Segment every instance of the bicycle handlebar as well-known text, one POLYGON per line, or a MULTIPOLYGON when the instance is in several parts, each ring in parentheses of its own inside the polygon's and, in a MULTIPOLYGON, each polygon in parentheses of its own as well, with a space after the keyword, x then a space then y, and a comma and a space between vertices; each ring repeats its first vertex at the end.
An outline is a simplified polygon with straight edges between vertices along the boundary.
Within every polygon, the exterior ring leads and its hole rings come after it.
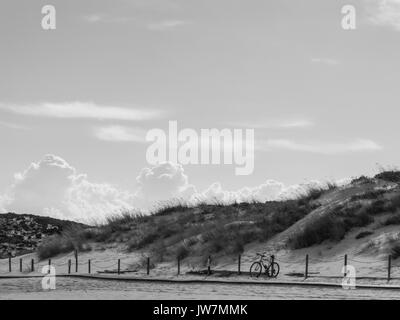
MULTIPOLYGON (((267 257, 266 252, 262 253, 256 253, 256 255, 262 257, 263 258, 267 257)), ((273 255, 268 256, 271 258, 272 258, 276 257, 273 255)))

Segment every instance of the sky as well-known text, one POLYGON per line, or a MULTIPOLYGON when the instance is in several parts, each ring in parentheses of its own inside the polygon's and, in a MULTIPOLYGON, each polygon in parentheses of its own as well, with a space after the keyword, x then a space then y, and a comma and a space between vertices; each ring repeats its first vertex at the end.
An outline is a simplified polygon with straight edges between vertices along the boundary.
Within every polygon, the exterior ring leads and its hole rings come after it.
POLYGON ((264 201, 285 195, 305 184, 346 179, 363 174, 372 175, 381 167, 396 167, 400 162, 398 143, 398 77, 400 70, 400 0, 317 1, 257 0, 80 0, 2 0, 0 14, 0 211, 26 212, 80 220, 102 217, 121 208, 147 208, 170 198, 199 199, 245 199, 251 196, 264 201), (233 165, 184 165, 168 163, 152 166, 146 159, 147 141, 143 138, 153 127, 167 130, 169 121, 177 121, 179 129, 190 128, 196 131, 209 128, 255 129, 254 171, 250 175, 237 176, 233 165), (52 4, 56 10, 56 30, 42 30, 42 6, 52 4), (341 26, 343 5, 353 5, 356 10, 356 30, 344 30, 341 26))

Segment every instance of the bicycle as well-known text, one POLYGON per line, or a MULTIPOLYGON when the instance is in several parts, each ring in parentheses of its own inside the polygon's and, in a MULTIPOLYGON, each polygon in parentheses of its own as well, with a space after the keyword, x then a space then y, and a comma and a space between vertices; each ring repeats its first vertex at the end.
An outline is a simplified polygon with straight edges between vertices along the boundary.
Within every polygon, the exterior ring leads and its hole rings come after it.
POLYGON ((274 261, 274 255, 271 255, 269 259, 267 257, 264 253, 257 253, 257 257, 258 255, 260 257, 258 261, 256 261, 251 265, 250 270, 250 276, 253 277, 257 277, 257 278, 261 275, 263 267, 265 269, 265 273, 268 277, 272 278, 276 278, 279 274, 280 268, 279 264, 274 261))

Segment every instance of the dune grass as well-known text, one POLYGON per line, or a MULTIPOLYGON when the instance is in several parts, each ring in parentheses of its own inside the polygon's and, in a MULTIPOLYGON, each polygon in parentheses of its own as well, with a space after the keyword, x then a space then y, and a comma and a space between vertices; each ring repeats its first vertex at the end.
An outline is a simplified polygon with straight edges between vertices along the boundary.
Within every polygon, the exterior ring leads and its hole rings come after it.
POLYGON ((60 235, 49 238, 40 245, 38 253, 42 260, 56 255, 74 250, 87 250, 89 242, 120 243, 124 245, 128 251, 146 250, 161 261, 167 259, 185 258, 192 256, 206 257, 211 254, 231 255, 243 252, 245 245, 255 241, 264 241, 281 232, 319 206, 312 202, 319 198, 324 191, 320 189, 316 190, 311 189, 308 193, 296 200, 274 201, 263 203, 259 202, 224 204, 218 202, 214 204, 202 203, 192 207, 178 202, 168 203, 156 210, 150 215, 126 212, 111 216, 106 221, 95 228, 83 229, 77 228, 67 230, 60 235))
POLYGON ((375 178, 389 182, 398 183, 400 182, 400 171, 395 169, 391 169, 393 170, 384 170, 375 176, 375 178))
POLYGON ((369 206, 365 207, 357 203, 350 203, 352 204, 340 205, 334 208, 321 217, 314 221, 309 223, 302 231, 292 237, 289 241, 290 248, 299 249, 308 247, 319 244, 325 241, 339 241, 343 239, 348 231, 356 227, 364 227, 374 222, 374 215, 377 214, 377 207, 380 206, 373 203, 369 206))
MULTIPOLYGON (((89 250, 91 242, 111 243, 123 246, 128 251, 142 252, 152 256, 152 261, 157 262, 191 258, 198 258, 205 261, 209 255, 218 256, 236 255, 243 252, 248 244, 256 242, 264 242, 295 224, 321 205, 319 199, 327 193, 335 191, 338 187, 332 183, 323 188, 311 188, 294 199, 289 200, 261 202, 257 201, 227 204, 217 201, 210 203, 200 203, 195 206, 176 200, 165 202, 148 215, 137 212, 125 212, 111 216, 103 223, 94 228, 68 230, 43 242, 39 249, 39 255, 42 259, 73 250, 89 250)), ((371 191, 364 194, 350 198, 347 203, 336 206, 332 212, 326 212, 319 219, 308 223, 304 229, 289 240, 289 246, 295 249, 307 247, 329 240, 336 241, 343 239, 348 231, 356 227, 363 227, 371 224, 378 215, 385 212, 397 212, 400 207, 400 195, 388 199, 382 191, 371 191)), ((400 220, 396 215, 386 221, 387 224, 397 224, 400 220)))
POLYGON ((60 234, 56 234, 49 237, 44 240, 39 246, 37 252, 39 259, 41 260, 53 257, 57 255, 70 252, 75 250, 82 251, 86 251, 90 250, 90 246, 87 242, 87 235, 89 234, 88 230, 81 227, 71 227, 66 229, 60 234))
POLYGON ((373 232, 371 231, 363 231, 359 233, 358 233, 355 238, 356 239, 361 239, 373 234, 373 232))

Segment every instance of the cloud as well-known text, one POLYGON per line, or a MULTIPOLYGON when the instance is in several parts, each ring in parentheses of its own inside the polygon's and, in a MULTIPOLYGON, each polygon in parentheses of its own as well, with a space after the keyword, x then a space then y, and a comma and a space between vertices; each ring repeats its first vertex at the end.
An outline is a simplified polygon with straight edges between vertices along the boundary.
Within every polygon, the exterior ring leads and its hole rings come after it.
POLYGON ((279 127, 284 128, 302 128, 314 126, 314 124, 312 121, 303 119, 298 119, 300 120, 290 120, 284 121, 279 124, 279 127))
POLYGON ((8 211, 12 211, 20 213, 29 213, 46 216, 47 215, 63 219, 69 219, 87 222, 94 220, 98 221, 118 210, 132 208, 133 199, 133 195, 123 192, 108 184, 99 184, 90 182, 85 175, 78 174, 75 168, 70 165, 63 159, 54 155, 46 155, 43 159, 30 165, 24 172, 16 174, 14 183, 10 188, 7 193, 8 200, 5 206, 8 211))
POLYGON ((104 141, 115 142, 133 142, 144 143, 146 142, 145 138, 146 134, 145 130, 129 128, 124 126, 119 126, 115 125, 113 126, 99 127, 94 129, 93 133, 95 137, 99 139, 104 141))
POLYGON ((143 168, 137 176, 138 188, 136 192, 124 191, 110 184, 91 182, 85 174, 81 174, 62 158, 54 155, 47 155, 39 161, 32 163, 26 170, 15 175, 15 180, 5 195, 0 196, 0 212, 7 212, 28 213, 90 223, 103 221, 108 216, 124 210, 135 211, 139 210, 148 213, 167 203, 184 202, 190 205, 195 205, 199 203, 227 203, 259 201, 261 202, 295 198, 307 192, 310 187, 322 187, 325 185, 317 181, 312 181, 286 187, 283 183, 269 179, 257 186, 251 187, 244 187, 233 191, 225 190, 218 181, 212 184, 202 192, 198 192, 195 186, 189 183, 189 179, 181 165, 166 162, 149 168, 143 168))
POLYGON ((177 28, 188 24, 188 22, 187 21, 179 20, 163 20, 165 21, 155 22, 147 24, 147 28, 150 30, 159 31, 165 31, 177 28))
POLYGON ((0 109, 6 111, 21 115, 53 118, 72 119, 86 119, 109 120, 121 120, 138 121, 152 119, 157 117, 160 115, 160 111, 150 110, 142 110, 131 108, 125 108, 114 106, 102 106, 89 102, 72 102, 70 103, 46 103, 22 105, 18 105, 0 104, 0 109))
POLYGON ((124 210, 140 210, 147 212, 162 202, 176 199, 189 200, 196 191, 195 187, 190 184, 182 166, 170 163, 165 163, 149 168, 143 168, 137 177, 138 187, 137 192, 124 191, 112 185, 105 183, 92 183, 85 174, 78 173, 76 169, 60 157, 50 154, 43 157, 40 161, 32 163, 25 171, 16 174, 14 181, 5 195, 0 196, 0 206, 1 212, 7 212, 28 213, 90 223, 103 221, 108 216, 124 210))
POLYGON ((305 128, 314 126, 316 124, 312 120, 304 118, 299 118, 295 119, 270 119, 250 121, 231 122, 225 123, 232 127, 244 128, 265 129, 282 129, 301 128, 305 128))
POLYGON ((101 21, 102 21, 103 17, 103 15, 99 14, 89 14, 91 15, 87 15, 83 16, 83 19, 88 22, 91 23, 95 23, 101 21))
POLYGON ((156 165, 150 168, 146 168, 142 169, 136 180, 138 181, 139 189, 136 194, 137 197, 142 199, 148 203, 156 201, 163 201, 175 198, 185 199, 189 199, 192 195, 196 193, 196 189, 193 185, 189 184, 188 176, 184 172, 183 167, 179 164, 175 164, 168 162, 156 165))
POLYGON ((40 161, 36 163, 32 163, 24 172, 15 175, 15 181, 11 189, 12 201, 10 205, 11 209, 20 212, 32 212, 39 213, 45 208, 52 208, 56 209, 64 201, 67 190, 72 184, 73 176, 76 175, 75 169, 62 159, 52 155, 47 155, 40 161))
POLYGON ((276 200, 280 197, 285 188, 284 184, 280 182, 273 180, 267 180, 266 182, 258 186, 252 188, 246 187, 239 190, 240 195, 243 200, 249 200, 251 199, 257 201, 263 202, 267 201, 276 200))
POLYGON ((84 21, 94 24, 95 23, 124 23, 132 20, 131 18, 125 17, 117 17, 106 14, 100 13, 92 13, 94 14, 85 15, 82 17, 84 21))
POLYGON ((332 66, 339 65, 340 63, 338 60, 329 58, 313 58, 312 57, 311 62, 319 64, 323 64, 332 66))
POLYGON ((211 204, 220 203, 227 204, 258 201, 257 202, 277 201, 289 199, 294 199, 306 194, 312 188, 326 188, 328 184, 315 180, 307 181, 303 183, 289 186, 285 186, 282 182, 270 179, 257 186, 253 187, 246 187, 233 191, 225 190, 219 182, 214 183, 200 193, 193 194, 190 199, 189 203, 193 205, 201 203, 207 203, 211 204))
POLYGON ((75 180, 72 187, 68 191, 67 199, 68 209, 75 217, 84 217, 84 220, 91 222, 92 221, 101 221, 108 216, 126 210, 135 210, 140 209, 135 207, 135 196, 131 193, 127 191, 123 191, 116 187, 106 183, 93 183, 88 180, 85 175, 81 175, 78 179, 75 180))
POLYGON ((396 30, 396 31, 400 31, 400 0, 375 0, 373 1, 369 0, 365 1, 367 5, 366 9, 369 16, 368 20, 371 23, 378 26, 383 26, 390 27, 396 30))
POLYGON ((237 202, 245 202, 258 201, 262 202, 269 201, 278 200, 285 189, 284 184, 280 182, 273 180, 268 180, 257 187, 245 187, 235 191, 228 191, 223 189, 222 185, 218 181, 209 186, 207 189, 200 193, 194 194, 191 198, 192 203, 199 203, 203 202, 208 203, 214 203, 214 202, 227 204, 237 202))
POLYGON ((257 141, 257 149, 260 150, 267 150, 267 151, 275 149, 303 152, 331 155, 354 152, 380 151, 383 147, 371 140, 363 139, 357 139, 353 141, 349 142, 341 143, 329 143, 315 142, 303 143, 285 139, 271 139, 263 141, 257 141))

